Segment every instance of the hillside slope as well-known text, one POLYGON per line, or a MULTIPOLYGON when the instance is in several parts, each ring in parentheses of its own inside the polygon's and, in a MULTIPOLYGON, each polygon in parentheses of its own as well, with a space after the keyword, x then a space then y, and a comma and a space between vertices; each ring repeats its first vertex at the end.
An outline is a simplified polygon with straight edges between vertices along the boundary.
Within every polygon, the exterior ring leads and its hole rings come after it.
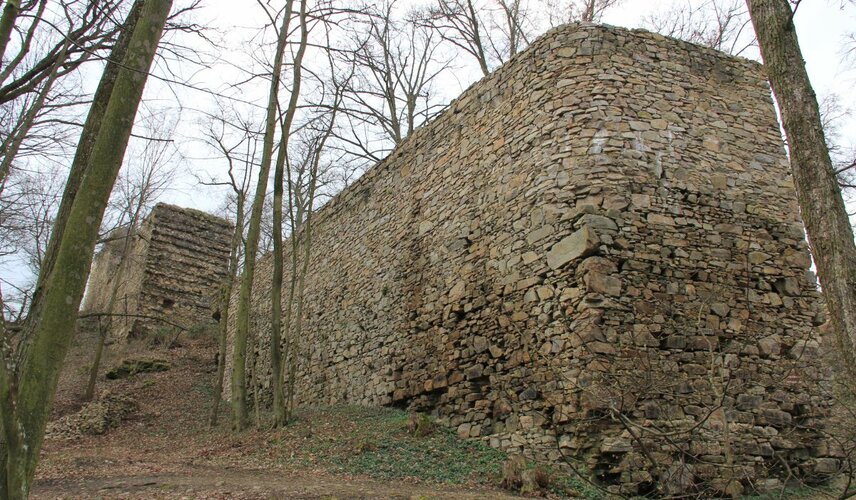
POLYGON ((294 424, 283 430, 254 430, 240 434, 230 433, 227 427, 228 413, 215 430, 207 427, 214 370, 214 344, 208 340, 181 338, 175 348, 139 343, 110 351, 103 366, 105 372, 123 360, 158 359, 167 362, 171 369, 111 380, 99 375, 99 403, 81 405, 93 335, 82 334, 66 363, 32 498, 370 498, 501 498, 509 495, 496 487, 505 455, 475 443, 460 441, 444 428, 438 427, 427 437, 415 437, 408 428, 408 415, 398 410, 338 407, 301 412, 294 424))

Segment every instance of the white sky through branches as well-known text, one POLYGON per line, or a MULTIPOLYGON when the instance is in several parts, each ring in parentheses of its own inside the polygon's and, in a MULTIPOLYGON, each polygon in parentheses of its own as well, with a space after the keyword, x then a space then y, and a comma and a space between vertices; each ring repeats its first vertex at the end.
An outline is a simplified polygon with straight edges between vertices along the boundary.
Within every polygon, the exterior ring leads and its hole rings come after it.
MULTIPOLYGON (((258 73, 271 49, 271 30, 261 30, 270 21, 255 0, 203 0, 202 4, 189 18, 206 29, 206 36, 221 46, 215 49, 195 35, 177 32, 168 34, 165 41, 200 51, 204 65, 187 64, 168 57, 157 61, 148 85, 138 121, 143 121, 143 115, 157 113, 167 121, 178 121, 173 139, 178 152, 174 166, 177 170, 175 179, 160 200, 179 205, 213 212, 222 206, 226 188, 199 185, 199 179, 225 179, 227 162, 203 143, 203 133, 210 115, 216 112, 218 100, 261 116, 266 101, 267 81, 263 78, 251 78, 253 73, 258 73), (164 80, 183 82, 178 85, 164 80)), ((803 0, 794 19, 809 75, 820 100, 833 93, 842 107, 854 111, 849 115, 843 113, 838 125, 838 138, 844 148, 856 147, 856 64, 856 46, 848 61, 843 56, 846 35, 856 33, 856 3, 852 0, 803 0)), ((647 16, 668 10, 672 5, 697 5, 705 0, 627 0, 606 13, 603 22, 629 28, 642 27, 647 16)), ((437 82, 436 92, 446 101, 451 100, 482 77, 478 65, 459 54, 453 61, 453 71, 437 82)), ((10 259, 0 263, 0 278, 23 285, 32 280, 25 264, 10 259)), ((86 69, 85 79, 93 90, 101 72, 97 64, 86 69)), ((426 1, 400 0, 397 6, 403 12, 426 1)), ((132 141, 128 156, 133 156, 140 146, 132 141)), ((317 64, 323 60, 319 50, 309 64, 317 64)), ((283 5, 285 0, 263 0, 272 5, 283 5)), ((745 55, 757 59, 757 50, 745 55)))
MULTIPOLYGON (((819 98, 835 92, 838 96, 841 104, 848 107, 856 106, 856 68, 843 62, 842 51, 844 38, 856 25, 856 6, 843 0, 805 0, 798 10, 795 22, 808 71, 819 98)), ((247 40, 255 35, 266 19, 257 3, 249 0, 207 0, 197 16, 199 21, 210 24, 225 33, 228 46, 233 53, 219 55, 238 66, 247 40)), ((199 92, 178 92, 189 97, 190 105, 185 102, 182 123, 187 124, 180 132, 183 140, 189 138, 182 147, 187 157, 187 167, 195 171, 204 170, 215 176, 223 174, 224 161, 208 160, 210 152, 204 153, 193 145, 194 131, 189 129, 198 121, 192 118, 194 108, 211 112, 213 108, 199 92)), ((685 4, 689 0, 626 0, 622 5, 607 12, 604 18, 604 23, 631 28, 641 27, 646 16, 675 4, 685 4)), ((197 186, 194 176, 184 175, 166 197, 168 201, 181 205, 213 211, 218 204, 221 193, 197 186)), ((480 73, 474 63, 455 68, 454 77, 445 79, 442 84, 444 97, 452 99, 480 78, 480 73)), ((201 83, 207 88, 230 93, 229 84, 243 77, 238 70, 218 65, 215 70, 201 72, 201 83)), ((844 117, 841 127, 841 134, 846 145, 856 142, 856 116, 844 117)), ((265 86, 260 83, 254 92, 242 91, 236 96, 263 105, 265 86)), ((758 59, 757 50, 746 55, 758 59)))

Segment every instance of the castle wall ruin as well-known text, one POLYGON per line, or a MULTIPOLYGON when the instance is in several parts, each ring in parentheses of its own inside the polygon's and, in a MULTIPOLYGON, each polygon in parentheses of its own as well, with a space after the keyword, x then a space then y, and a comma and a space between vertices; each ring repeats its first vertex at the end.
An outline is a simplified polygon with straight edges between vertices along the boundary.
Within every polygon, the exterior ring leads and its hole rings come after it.
MULTIPOLYGON (((837 468, 836 450, 819 433, 827 403, 819 396, 816 328, 824 318, 769 88, 759 64, 648 32, 589 25, 570 25, 553 30, 469 90, 316 214, 306 294, 303 337, 299 339, 297 395, 300 404, 396 405, 429 412, 448 421, 461 436, 481 439, 496 447, 533 457, 577 464, 605 486, 626 494, 703 492, 728 495, 777 487, 790 473, 814 479, 837 468)), ((269 397, 268 360, 271 262, 260 262, 254 292, 255 384, 269 397)))
POLYGON ((125 340, 129 335, 140 336, 159 330, 190 329, 201 324, 214 324, 219 290, 227 276, 232 226, 225 220, 200 211, 161 203, 154 207, 128 246, 129 255, 122 259, 125 241, 122 237, 107 242, 95 257, 83 309, 85 313, 108 313, 111 294, 118 279, 118 293, 111 323, 110 336, 115 340, 125 340))

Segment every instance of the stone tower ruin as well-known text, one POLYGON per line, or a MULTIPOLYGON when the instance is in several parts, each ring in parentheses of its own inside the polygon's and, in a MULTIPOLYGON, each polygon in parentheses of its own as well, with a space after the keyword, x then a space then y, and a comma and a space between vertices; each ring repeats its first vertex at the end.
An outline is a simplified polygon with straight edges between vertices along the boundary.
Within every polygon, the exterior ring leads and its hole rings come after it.
MULTIPOLYGON (((385 159, 319 211, 313 231, 313 251, 307 279, 303 338, 299 340, 297 399, 303 404, 393 405, 428 412, 447 421, 461 436, 480 439, 502 449, 575 466, 609 489, 627 494, 649 493, 730 495, 779 487, 789 474, 815 480, 837 468, 836 453, 821 433, 826 403, 818 390, 817 327, 824 319, 770 91, 760 64, 648 32, 589 25, 570 25, 553 30, 461 95, 444 113, 415 132, 385 159)), ((253 302, 257 352, 255 384, 269 392, 268 359, 271 263, 260 263, 253 302)))
POLYGON ((118 268, 124 247, 124 237, 107 242, 96 256, 87 288, 83 311, 90 313, 103 313, 107 311, 115 281, 120 279, 117 299, 110 334, 116 340, 125 340, 129 335, 140 336, 159 329, 190 328, 215 322, 217 293, 227 275, 232 227, 228 221, 200 211, 159 203, 152 211, 143 223, 138 233, 133 236, 121 273, 118 268))

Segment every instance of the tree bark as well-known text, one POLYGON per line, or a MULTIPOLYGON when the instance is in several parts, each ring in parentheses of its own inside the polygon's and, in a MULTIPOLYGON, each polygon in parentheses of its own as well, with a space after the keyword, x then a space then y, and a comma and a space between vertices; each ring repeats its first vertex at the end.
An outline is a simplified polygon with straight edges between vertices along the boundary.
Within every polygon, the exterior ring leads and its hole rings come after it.
MULTIPOLYGON (((283 238, 282 228, 283 218, 282 208, 284 189, 284 171, 288 150, 288 132, 285 127, 290 127, 290 122, 283 125, 279 149, 275 165, 273 201, 273 267, 271 295, 271 343, 270 347, 273 399, 274 426, 279 427, 286 424, 284 410, 282 380, 278 375, 281 371, 282 355, 281 337, 282 329, 282 302, 283 258, 282 254, 283 238)), ((286 4, 283 28, 287 30, 293 10, 293 0, 289 0, 286 4)))
POLYGON ((114 45, 95 93, 89 112, 85 121, 53 226, 51 234, 39 272, 30 308, 24 328, 25 334, 19 347, 18 360, 23 358, 30 332, 36 328, 35 323, 40 316, 41 300, 48 277, 54 266, 59 244, 66 228, 71 208, 87 168, 94 144, 99 131, 120 70, 143 6, 145 0, 135 0, 117 40, 114 45))
POLYGON ((777 100, 787 138, 792 170, 802 215, 837 344, 845 363, 842 369, 852 380, 856 381, 856 281, 856 244, 826 143, 816 97, 808 78, 793 22, 793 12, 788 0, 747 0, 769 80, 777 100))
POLYGON ((92 255, 98 236, 101 220, 122 161, 153 58, 172 4, 172 0, 146 0, 132 35, 89 157, 89 165, 70 210, 67 224, 75 230, 64 232, 58 246, 55 268, 47 279, 40 316, 21 366, 14 409, 15 424, 22 446, 9 446, 2 457, 4 466, 0 476, 0 498, 26 498, 32 481, 63 360, 71 343, 78 310, 90 269, 92 255))
MULTIPOLYGON (((286 407, 286 413, 287 417, 291 415, 293 411, 297 361, 297 343, 302 338, 303 316, 303 308, 305 293, 305 283, 311 254, 312 240, 312 221, 313 207, 317 182, 317 176, 321 155, 325 144, 330 135, 335 117, 335 106, 334 113, 331 118, 330 125, 318 145, 310 171, 307 200, 306 219, 302 227, 303 253, 300 271, 294 268, 293 272, 299 274, 298 278, 294 330, 291 334, 293 340, 294 350, 291 356, 291 364, 288 371, 286 407)), ((295 239, 299 235, 293 234, 291 238, 295 239)))
MULTIPOLYGON (((291 320, 291 310, 296 296, 295 325, 293 333, 289 328, 289 337, 286 345, 293 349, 290 353, 290 364, 286 373, 282 374, 283 380, 287 375, 285 405, 286 421, 293 411, 298 348, 298 343, 302 337, 302 316, 305 291, 305 280, 311 255, 312 235, 312 216, 317 185, 318 173, 322 155, 327 141, 332 134, 338 111, 341 105, 343 87, 337 87, 331 114, 327 127, 317 143, 309 165, 305 222, 300 211, 297 216, 301 223, 299 227, 301 234, 295 228, 291 236, 292 242, 292 276, 290 287, 287 320, 291 320), (297 256, 300 242, 304 243, 302 265, 298 270, 298 261, 297 256)), ((295 200, 298 189, 289 179, 289 184, 292 194, 291 198, 295 200)), ((311 361, 311 351, 307 359, 311 361)), ((305 0, 303 13, 305 14, 305 0)))
POLYGON ((284 53, 287 41, 289 16, 285 16, 278 37, 267 106, 266 124, 263 142, 262 157, 252 209, 250 217, 244 259, 244 268, 238 300, 231 380, 232 396, 232 428, 237 431, 245 429, 247 424, 247 401, 246 368, 247 342, 249 331, 249 323, 250 305, 261 226, 261 221, 273 153, 273 141, 276 130, 278 97, 284 53))
POLYGON ((220 301, 220 309, 217 374, 211 415, 209 421, 209 426, 213 427, 217 425, 224 383, 230 301, 233 289, 233 285, 237 275, 239 252, 239 248, 242 243, 244 220, 244 207, 245 203, 244 192, 239 192, 237 201, 235 229, 232 236, 230 248, 229 275, 223 285, 220 301))
POLYGON ((468 15, 471 21, 471 25, 473 36, 473 42, 480 68, 484 76, 488 76, 490 72, 487 62, 483 44, 481 38, 478 15, 477 14, 474 6, 472 0, 467 0, 467 5, 468 15))
POLYGON ((20 0, 8 0, 4 6, 2 16, 0 16, 0 68, 2 68, 3 60, 6 48, 11 37, 11 34, 18 16, 20 13, 20 0))
MULTIPOLYGON (((279 192, 279 199, 275 195, 274 216, 274 255, 275 273, 273 279, 273 290, 276 294, 274 305, 272 321, 275 343, 272 334, 271 357, 273 362, 275 352, 277 363, 275 368, 272 361, 271 373, 274 378, 274 407, 275 425, 279 426, 287 424, 288 413, 283 394, 283 379, 281 375, 282 351, 281 340, 282 308, 281 302, 282 298, 283 265, 282 242, 282 199, 284 188, 284 172, 291 128, 296 112, 302 78, 302 62, 308 42, 307 11, 306 0, 301 0, 300 25, 301 39, 294 61, 293 69, 292 90, 282 127, 280 145, 280 157, 277 162, 275 192, 279 192)), ((294 230, 292 226, 292 239, 294 236, 294 230)), ((291 301, 288 305, 290 311, 291 301)))

